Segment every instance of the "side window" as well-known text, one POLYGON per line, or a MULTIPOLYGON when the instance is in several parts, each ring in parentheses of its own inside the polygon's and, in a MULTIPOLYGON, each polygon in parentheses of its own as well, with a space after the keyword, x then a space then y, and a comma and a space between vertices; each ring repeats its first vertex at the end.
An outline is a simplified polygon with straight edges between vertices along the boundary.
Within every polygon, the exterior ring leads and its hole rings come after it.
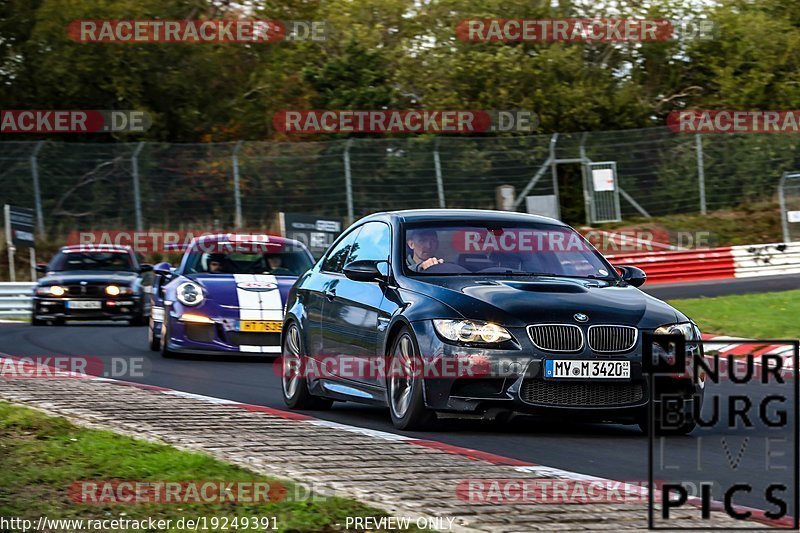
POLYGON ((357 228, 344 237, 327 255, 322 263, 321 270, 334 273, 341 272, 356 237, 362 228, 357 228))
POLYGON ((369 222, 363 226, 361 231, 351 248, 350 255, 347 263, 358 260, 389 261, 391 245, 391 235, 390 228, 387 224, 380 222, 369 222))

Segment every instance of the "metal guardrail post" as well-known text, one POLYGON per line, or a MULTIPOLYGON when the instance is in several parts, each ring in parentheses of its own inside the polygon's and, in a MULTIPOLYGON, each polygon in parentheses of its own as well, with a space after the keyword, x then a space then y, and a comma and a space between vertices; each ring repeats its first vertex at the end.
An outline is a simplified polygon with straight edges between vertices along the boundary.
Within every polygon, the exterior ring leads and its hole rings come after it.
POLYGON ((131 158, 132 170, 133 186, 134 202, 135 214, 136 230, 140 232, 143 231, 143 224, 140 185, 139 174, 138 157, 145 144, 144 142, 140 142, 134 151, 131 158))
POLYGON ((33 151, 30 157, 30 161, 34 194, 35 209, 37 220, 37 230, 40 235, 45 235, 44 223, 44 219, 42 206, 41 193, 39 181, 38 166, 37 158, 39 153, 46 141, 39 141, 35 146, 33 151))
POLYGON ((232 159, 234 186, 235 216, 234 225, 235 229, 239 229, 243 226, 242 206, 241 202, 240 181, 238 158, 239 151, 242 145, 242 140, 235 142, 232 159))
POLYGON ((700 134, 696 134, 695 139, 697 162, 698 186, 699 184, 700 204, 701 214, 706 215, 707 213, 705 182, 704 170, 703 147, 702 139, 700 134))
POLYGON ((434 165, 436 177, 438 198, 439 202, 439 207, 443 209, 446 207, 445 202, 445 197, 444 193, 443 180, 439 150, 439 142, 440 138, 436 136, 434 143, 434 165))
POLYGON ((349 138, 346 144, 343 156, 344 169, 345 175, 346 196, 347 206, 347 219, 348 225, 352 224, 354 220, 354 205, 353 201, 352 178, 350 160, 350 149, 354 138, 349 138))

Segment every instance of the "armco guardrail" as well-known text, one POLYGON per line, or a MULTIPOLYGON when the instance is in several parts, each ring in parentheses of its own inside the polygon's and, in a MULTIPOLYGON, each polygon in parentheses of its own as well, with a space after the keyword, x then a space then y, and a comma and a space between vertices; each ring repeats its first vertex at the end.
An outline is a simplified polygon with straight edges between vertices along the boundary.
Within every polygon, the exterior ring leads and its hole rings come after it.
POLYGON ((35 283, 28 282, 0 283, 0 317, 19 318, 25 318, 29 317, 31 313, 32 293, 35 283))
POLYGON ((649 281, 657 283, 695 281, 701 280, 765 276, 787 274, 800 274, 800 242, 756 245, 747 245, 699 250, 654 252, 609 255, 608 258, 613 264, 637 266, 646 272, 649 281))

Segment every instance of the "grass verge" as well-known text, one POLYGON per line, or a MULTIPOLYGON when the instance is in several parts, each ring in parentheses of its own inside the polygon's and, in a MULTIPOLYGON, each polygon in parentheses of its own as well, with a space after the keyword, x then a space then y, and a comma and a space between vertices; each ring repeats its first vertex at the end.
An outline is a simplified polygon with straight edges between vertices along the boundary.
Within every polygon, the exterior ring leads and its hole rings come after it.
MULTIPOLYGON (((51 417, 31 409, 0 402, 0 516, 26 518, 36 521, 42 514, 51 519, 111 519, 119 517, 136 520, 152 517, 156 519, 171 519, 175 525, 180 518, 210 517, 275 517, 278 531, 315 532, 345 531, 345 517, 380 517, 386 514, 349 499, 337 498, 299 500, 291 497, 268 504, 132 504, 77 504, 69 497, 69 488, 75 481, 90 480, 184 481, 210 480, 241 481, 275 481, 249 471, 200 454, 181 451, 169 446, 140 441, 111 432, 81 428, 60 417, 51 417)), ((290 495, 295 494, 293 485, 283 483, 290 495)), ((222 524, 207 531, 223 531, 222 524)), ((174 526, 161 531, 183 531, 174 526)))
POLYGON ((800 339, 800 323, 797 318, 800 314, 800 290, 791 291, 725 296, 721 297, 675 300, 668 302, 695 321, 704 333, 709 333, 750 338, 773 339, 800 339))

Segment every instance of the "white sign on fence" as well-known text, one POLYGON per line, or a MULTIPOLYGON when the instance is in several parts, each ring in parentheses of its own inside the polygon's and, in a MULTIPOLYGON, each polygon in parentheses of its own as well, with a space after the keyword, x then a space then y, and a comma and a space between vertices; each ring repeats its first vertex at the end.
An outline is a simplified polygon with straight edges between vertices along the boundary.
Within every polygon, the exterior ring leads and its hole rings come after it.
POLYGON ((592 169, 592 173, 593 187, 595 192, 609 192, 615 190, 615 182, 613 169, 607 168, 602 168, 598 169, 592 169))
POLYGON ((800 222, 800 211, 788 211, 787 214, 787 218, 788 222, 792 223, 796 223, 800 222))

